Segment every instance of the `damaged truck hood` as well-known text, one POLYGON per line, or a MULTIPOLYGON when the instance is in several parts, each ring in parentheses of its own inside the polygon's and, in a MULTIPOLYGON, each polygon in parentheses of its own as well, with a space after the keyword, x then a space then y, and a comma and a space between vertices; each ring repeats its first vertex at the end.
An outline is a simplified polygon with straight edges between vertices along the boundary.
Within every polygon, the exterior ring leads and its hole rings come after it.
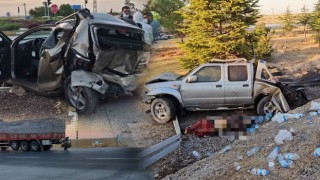
POLYGON ((162 82, 173 81, 178 80, 181 75, 175 73, 171 73, 167 72, 168 73, 164 73, 153 78, 146 82, 146 84, 150 84, 158 82, 162 82))

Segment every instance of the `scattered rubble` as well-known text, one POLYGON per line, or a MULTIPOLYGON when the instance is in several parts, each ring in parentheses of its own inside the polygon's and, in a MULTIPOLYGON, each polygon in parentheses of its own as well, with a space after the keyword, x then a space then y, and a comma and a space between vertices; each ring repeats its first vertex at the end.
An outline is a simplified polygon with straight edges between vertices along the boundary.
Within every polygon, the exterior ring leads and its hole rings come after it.
POLYGON ((64 119, 66 116, 66 110, 65 110, 68 106, 66 102, 57 99, 45 97, 37 95, 29 94, 21 94, 17 95, 6 91, 0 93, 0 119, 8 120, 31 119, 37 119, 50 118, 54 117, 64 119))
MULTIPOLYGON (((303 114, 304 116, 296 119, 294 118, 280 124, 276 122, 270 121, 263 125, 256 131, 254 135, 249 136, 245 141, 238 140, 234 141, 230 144, 232 148, 227 153, 223 153, 197 161, 173 174, 167 176, 163 179, 239 179, 255 179, 257 175, 264 175, 269 179, 318 179, 320 175, 319 169, 320 165, 319 154, 320 156, 320 134, 319 130, 320 124, 320 115, 312 116, 308 113, 312 104, 320 101, 320 99, 288 112, 291 114, 303 114), (274 137, 280 132, 285 132, 291 135, 292 141, 285 141, 280 145, 274 144, 274 137), (251 156, 242 156, 255 147, 264 147, 251 156), (272 157, 268 158, 276 147, 280 147, 272 157), (308 118, 311 118, 312 124, 307 124, 308 118), (238 158, 240 155, 244 159, 238 158)), ((222 147, 220 151, 224 148, 222 147)))

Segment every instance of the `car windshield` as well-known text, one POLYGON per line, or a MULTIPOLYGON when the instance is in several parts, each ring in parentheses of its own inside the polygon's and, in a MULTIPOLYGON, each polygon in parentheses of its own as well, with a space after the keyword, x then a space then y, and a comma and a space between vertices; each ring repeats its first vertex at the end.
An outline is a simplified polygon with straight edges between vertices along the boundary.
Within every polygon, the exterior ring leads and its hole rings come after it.
POLYGON ((193 68, 186 73, 182 75, 178 76, 177 80, 180 80, 184 78, 188 75, 196 68, 198 68, 196 67, 194 68, 193 68))

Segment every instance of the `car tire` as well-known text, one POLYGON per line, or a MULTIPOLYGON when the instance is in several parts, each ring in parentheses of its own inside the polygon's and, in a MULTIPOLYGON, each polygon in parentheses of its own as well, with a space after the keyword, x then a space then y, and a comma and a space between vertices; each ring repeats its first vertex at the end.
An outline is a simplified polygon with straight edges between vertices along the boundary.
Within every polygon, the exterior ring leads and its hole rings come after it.
POLYGON ((156 121, 161 124, 164 124, 168 122, 173 119, 176 115, 176 108, 174 102, 169 98, 157 98, 153 100, 151 104, 151 113, 153 117, 155 120, 156 121))
POLYGON ((264 116, 265 115, 271 112, 273 112, 278 109, 277 108, 271 100, 271 96, 266 96, 264 97, 258 102, 257 107, 257 114, 260 115, 264 116))
POLYGON ((32 152, 36 152, 40 151, 40 143, 39 145, 38 141, 31 141, 30 146, 30 148, 32 152))
POLYGON ((93 90, 87 87, 82 86, 72 87, 71 86, 71 77, 68 77, 65 82, 64 89, 66 98, 69 104, 75 108, 76 108, 77 112, 81 114, 92 114, 95 110, 98 105, 99 101, 99 97, 97 93, 93 90), (82 98, 82 102, 78 100, 77 101, 77 97, 79 100, 79 97, 82 98))
POLYGON ((28 141, 21 141, 20 146, 22 151, 26 152, 30 150, 30 145, 28 141))
POLYGON ((11 141, 10 144, 10 148, 11 146, 12 150, 17 151, 19 150, 20 145, 18 141, 11 141))

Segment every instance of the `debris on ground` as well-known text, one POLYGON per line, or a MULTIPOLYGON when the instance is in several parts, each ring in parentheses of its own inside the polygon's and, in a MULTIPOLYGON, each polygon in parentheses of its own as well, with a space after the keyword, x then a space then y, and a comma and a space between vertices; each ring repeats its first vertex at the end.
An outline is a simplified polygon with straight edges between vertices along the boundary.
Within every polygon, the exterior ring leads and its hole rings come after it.
MULTIPOLYGON (((173 174, 167 176, 163 179, 255 179, 257 175, 261 175, 265 176, 269 179, 318 179, 320 175, 319 169, 320 165, 319 156, 320 158, 320 135, 319 131, 320 123, 320 115, 312 116, 309 113, 311 102, 287 113, 292 114, 303 114, 304 116, 297 119, 293 118, 280 124, 274 121, 270 121, 260 126, 255 133, 247 138, 247 140, 236 140, 231 143, 228 153, 222 153, 217 156, 210 157, 197 161, 173 174), (277 134, 282 141, 282 144, 275 143, 275 138, 277 134), (250 151, 254 153, 250 156, 240 156, 250 151), (310 117, 312 124, 307 123, 310 117), (258 147, 263 147, 257 152, 258 147)), ((318 103, 320 99, 313 101, 318 103)), ((220 151, 224 152, 224 146, 220 151)))
POLYGON ((291 141, 293 138, 291 132, 290 132, 287 130, 279 130, 278 134, 275 136, 275 142, 278 144, 283 144, 283 141, 291 141))
POLYGON ((66 102, 63 102, 54 98, 45 97, 37 95, 29 94, 17 95, 13 93, 7 92, 0 92, 0 119, 8 120, 31 119, 51 118, 54 117, 64 119, 66 116, 66 112, 63 110, 68 106, 66 102))

